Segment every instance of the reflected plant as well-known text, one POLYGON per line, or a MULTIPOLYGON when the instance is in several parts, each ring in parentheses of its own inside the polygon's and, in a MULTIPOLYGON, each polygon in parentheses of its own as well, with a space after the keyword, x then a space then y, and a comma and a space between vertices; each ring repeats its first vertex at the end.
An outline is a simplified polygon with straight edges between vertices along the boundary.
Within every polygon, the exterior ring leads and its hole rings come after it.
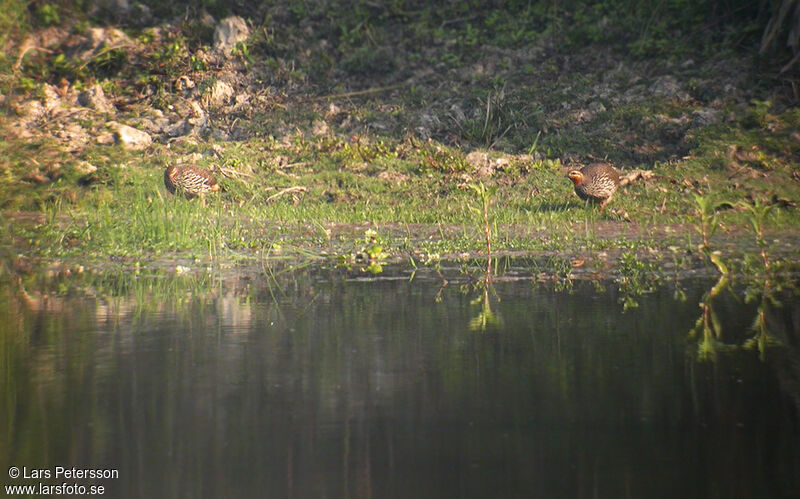
POLYGON ((772 286, 774 266, 770 260, 769 251, 771 247, 766 243, 764 235, 764 228, 767 218, 773 207, 758 200, 754 200, 752 204, 743 202, 738 204, 744 209, 758 247, 763 271, 763 279, 752 284, 747 291, 745 300, 748 304, 759 300, 757 313, 751 326, 754 336, 746 341, 743 346, 748 349, 757 349, 761 360, 765 360, 766 351, 768 346, 779 343, 773 339, 769 333, 766 320, 767 310, 770 305, 777 308, 782 306, 775 296, 780 287, 776 289, 772 286))
POLYGON ((623 310, 639 307, 636 297, 655 291, 660 283, 659 269, 657 264, 641 260, 633 253, 627 253, 620 258, 617 263, 618 273, 617 282, 619 292, 621 296, 619 300, 623 305, 623 310))
POLYGON ((769 346, 776 346, 782 343, 773 338, 769 331, 766 318, 768 306, 780 307, 783 305, 770 295, 763 295, 759 304, 756 316, 751 326, 754 336, 745 341, 743 345, 744 349, 756 349, 759 353, 759 359, 762 361, 766 360, 766 351, 769 346))
POLYGON ((674 274, 674 285, 675 289, 673 297, 676 301, 683 302, 687 302, 687 297, 685 292, 682 287, 680 278, 682 269, 686 266, 686 257, 685 253, 680 255, 681 249, 675 246, 670 246, 669 248, 672 254, 675 271, 674 274))
POLYGON ((730 285, 730 281, 727 274, 723 274, 719 278, 717 282, 703 297, 699 305, 702 311, 694 326, 689 333, 689 337, 700 337, 697 353, 700 361, 715 360, 717 351, 721 345, 720 339, 722 335, 722 326, 719 318, 714 309, 714 302, 730 285))
MULTIPOLYGON (((757 313, 751 325, 752 337, 744 341, 741 348, 758 350, 760 360, 765 361, 768 347, 779 344, 770 334, 767 324, 767 316, 769 307, 777 308, 782 306, 776 295, 783 288, 775 283, 774 270, 776 266, 769 254, 771 248, 766 242, 764 234, 765 224, 773 206, 757 200, 752 203, 741 202, 737 205, 744 210, 759 249, 761 271, 756 271, 750 263, 757 259, 750 254, 745 258, 744 277, 751 282, 745 292, 745 303, 758 303, 757 313)), ((701 336, 698 353, 701 360, 713 360, 720 345, 734 347, 737 345, 726 345, 720 341, 722 334, 722 327, 718 316, 714 311, 714 300, 730 287, 729 274, 726 266, 719 261, 718 255, 710 250, 708 239, 704 237, 704 243, 700 248, 711 260, 722 274, 716 284, 704 296, 700 305, 703 312, 690 332, 690 336, 701 336), (712 259, 717 255, 717 260, 712 259)), ((710 214, 711 205, 698 197, 701 228, 714 221, 716 214, 710 214)))
POLYGON ((490 260, 484 278, 476 283, 474 287, 481 290, 481 294, 469 303, 474 306, 480 305, 480 310, 477 315, 470 320, 469 327, 471 331, 478 331, 485 332, 488 328, 499 326, 502 322, 499 316, 492 311, 490 297, 490 290, 497 297, 492 285, 491 276, 489 269, 492 265, 490 260))

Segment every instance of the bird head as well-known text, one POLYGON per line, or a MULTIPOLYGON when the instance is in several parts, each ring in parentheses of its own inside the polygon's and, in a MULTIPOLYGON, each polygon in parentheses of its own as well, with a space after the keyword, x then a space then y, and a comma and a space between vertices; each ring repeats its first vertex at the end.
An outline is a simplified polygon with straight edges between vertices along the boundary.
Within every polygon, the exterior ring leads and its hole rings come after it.
POLYGON ((173 182, 178 172, 177 168, 173 165, 169 165, 165 171, 166 174, 168 178, 173 182))
POLYGON ((579 186, 582 183, 584 176, 582 172, 578 170, 572 170, 568 173, 567 177, 572 181, 575 186, 579 186))

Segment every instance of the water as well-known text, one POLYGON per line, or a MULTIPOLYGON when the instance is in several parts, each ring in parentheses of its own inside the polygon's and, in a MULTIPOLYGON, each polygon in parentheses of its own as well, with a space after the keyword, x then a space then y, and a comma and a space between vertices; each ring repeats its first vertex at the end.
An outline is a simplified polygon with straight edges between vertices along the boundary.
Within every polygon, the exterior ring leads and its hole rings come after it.
POLYGON ((701 338, 687 335, 703 312, 697 305, 714 282, 703 278, 680 282, 687 300, 675 300, 673 284, 635 298, 640 306, 624 311, 614 282, 576 282, 570 291, 529 279, 498 280, 490 289, 452 273, 447 284, 435 273, 386 272, 380 280, 360 271, 310 269, 255 269, 179 275, 153 271, 138 276, 118 272, 5 280, 0 289, 0 347, 3 365, 0 406, 0 466, 3 484, 66 483, 103 486, 110 497, 800 497, 800 362, 798 344, 800 307, 788 300, 782 308, 768 308, 769 340, 764 348, 744 349, 758 304, 745 305, 732 292, 716 305, 726 335, 701 359, 701 338), (9 479, 4 472, 11 466, 52 471, 56 466, 118 470, 118 479, 9 479))

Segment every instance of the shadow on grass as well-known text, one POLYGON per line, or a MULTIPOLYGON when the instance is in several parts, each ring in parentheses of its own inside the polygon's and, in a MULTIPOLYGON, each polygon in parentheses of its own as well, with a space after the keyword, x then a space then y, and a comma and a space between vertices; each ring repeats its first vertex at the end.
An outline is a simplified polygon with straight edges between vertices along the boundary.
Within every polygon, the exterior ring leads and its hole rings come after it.
POLYGON ((546 202, 536 205, 532 205, 528 210, 535 213, 542 213, 546 212, 551 213, 559 213, 571 211, 571 210, 584 208, 584 204, 573 201, 563 202, 559 203, 555 202, 546 202))

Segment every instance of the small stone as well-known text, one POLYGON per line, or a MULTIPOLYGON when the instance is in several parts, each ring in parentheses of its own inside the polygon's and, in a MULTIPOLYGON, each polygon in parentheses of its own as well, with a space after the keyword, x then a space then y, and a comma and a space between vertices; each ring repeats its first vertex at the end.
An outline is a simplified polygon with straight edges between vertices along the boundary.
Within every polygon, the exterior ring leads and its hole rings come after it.
POLYGON ((329 131, 328 123, 322 120, 314 120, 312 124, 312 135, 319 137, 319 136, 323 136, 328 135, 329 131))
POLYGON ((36 100, 30 100, 23 102, 15 108, 16 113, 21 117, 30 118, 36 118, 42 115, 44 111, 44 107, 40 101, 36 100))
POLYGON ((466 157, 466 162, 476 170, 483 168, 488 167, 490 162, 488 155, 486 152, 476 150, 469 153, 466 157))
POLYGON ((82 175, 87 175, 93 173, 97 171, 97 167, 86 161, 80 161, 74 165, 74 170, 78 173, 82 175))
POLYGON ((111 113, 115 112, 115 108, 106 97, 102 88, 99 84, 96 84, 88 89, 81 92, 78 97, 78 101, 80 105, 90 108, 103 113, 111 113))
POLYGON ((152 13, 150 8, 146 5, 140 2, 137 2, 133 4, 130 12, 129 19, 135 24, 139 26, 147 26, 152 20, 152 13))
POLYGON ((44 98, 43 102, 45 109, 50 110, 57 109, 62 103, 59 93, 55 86, 48 84, 44 84, 42 87, 44 98))
POLYGON ((653 96, 671 99, 684 99, 689 96, 681 89, 681 86, 675 77, 671 75, 663 75, 665 76, 658 77, 654 83, 650 86, 649 90, 653 96))
POLYGON ((203 93, 202 100, 205 106, 210 109, 222 107, 228 105, 234 99, 235 93, 233 88, 227 83, 217 79, 212 86, 203 93))
POLYGON ((704 108, 693 111, 691 118, 693 126, 706 126, 718 123, 722 120, 722 113, 718 110, 710 108, 704 108))
POLYGON ((174 124, 165 127, 164 132, 167 137, 173 138, 183 136, 189 133, 192 127, 186 120, 182 120, 174 124))
POLYGON ((494 163, 494 168, 497 170, 502 170, 509 167, 510 165, 510 161, 509 159, 505 157, 501 157, 501 158, 496 159, 494 163))
POLYGON ((328 110, 325 115, 326 119, 333 120, 337 119, 344 113, 339 106, 334 103, 330 103, 328 110))
POLYGON ((110 145, 115 142, 114 135, 111 133, 105 132, 98 135, 95 140, 98 145, 110 145))
POLYGON ((202 128, 207 126, 208 122, 206 114, 200 105, 200 104, 195 101, 191 101, 190 105, 191 115, 187 119, 187 123, 192 126, 198 128, 202 128))
POLYGON ((195 88, 195 82, 190 78, 184 75, 176 80, 174 85, 176 90, 180 92, 187 92, 195 88))
POLYGON ((125 149, 138 150, 144 149, 153 143, 151 136, 147 133, 123 124, 115 123, 110 124, 110 125, 114 131, 114 138, 116 143, 122 145, 125 149))
POLYGON ((589 111, 594 114, 605 112, 607 109, 602 102, 598 101, 592 101, 588 106, 589 111))
POLYGON ((87 29, 88 38, 82 45, 83 49, 76 54, 78 59, 87 62, 100 55, 102 51, 106 50, 111 47, 118 48, 124 47, 133 44, 132 40, 122 31, 116 28, 105 28, 96 27, 87 29))
POLYGON ((250 33, 250 31, 244 19, 238 16, 231 16, 221 21, 215 30, 214 35, 214 50, 225 55, 230 55, 237 43, 246 41, 250 33))

